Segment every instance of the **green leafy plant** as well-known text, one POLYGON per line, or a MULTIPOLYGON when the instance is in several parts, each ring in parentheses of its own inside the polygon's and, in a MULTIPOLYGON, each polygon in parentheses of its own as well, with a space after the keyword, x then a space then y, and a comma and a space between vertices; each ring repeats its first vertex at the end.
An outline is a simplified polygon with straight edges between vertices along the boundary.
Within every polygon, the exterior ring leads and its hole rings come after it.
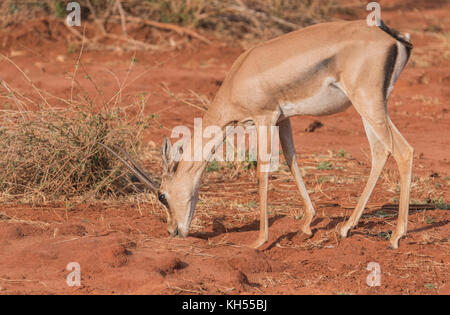
POLYGON ((432 198, 432 203, 434 203, 439 209, 444 210, 450 210, 450 205, 448 203, 447 204, 443 198, 434 198, 433 200, 432 198))
POLYGON ((55 1, 55 11, 54 13, 56 17, 61 18, 65 18, 67 15, 65 4, 65 2, 63 1, 55 1))
POLYGON ((212 160, 214 161, 211 161, 208 165, 206 169, 206 173, 207 171, 208 173, 220 171, 222 168, 216 160, 212 160))
POLYGON ((333 168, 332 164, 328 161, 322 161, 324 162, 320 162, 317 168, 319 170, 332 170, 333 168))
POLYGON ((337 154, 338 158, 339 157, 345 158, 347 156, 347 152, 345 150, 341 149, 337 154))
POLYGON ((433 290, 437 288, 436 287, 433 283, 427 283, 423 286, 427 289, 429 290, 433 290))

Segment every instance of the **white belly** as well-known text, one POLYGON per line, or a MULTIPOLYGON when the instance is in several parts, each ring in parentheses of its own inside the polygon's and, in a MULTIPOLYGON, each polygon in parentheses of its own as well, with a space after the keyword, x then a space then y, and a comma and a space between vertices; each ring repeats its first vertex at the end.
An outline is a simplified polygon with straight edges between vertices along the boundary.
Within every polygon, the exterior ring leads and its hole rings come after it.
POLYGON ((283 116, 288 117, 300 115, 311 116, 322 116, 329 115, 341 112, 348 108, 351 104, 350 101, 337 82, 332 78, 328 78, 324 83, 321 89, 314 95, 304 99, 286 102, 281 102, 280 106, 283 116))

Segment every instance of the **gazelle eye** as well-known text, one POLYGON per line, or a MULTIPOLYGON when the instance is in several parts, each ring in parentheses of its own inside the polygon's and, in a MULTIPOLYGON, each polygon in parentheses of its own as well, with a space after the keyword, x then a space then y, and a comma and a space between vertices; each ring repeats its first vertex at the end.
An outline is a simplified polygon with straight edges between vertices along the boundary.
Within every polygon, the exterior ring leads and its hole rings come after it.
POLYGON ((168 206, 165 194, 163 194, 159 192, 158 193, 158 199, 163 205, 168 206))

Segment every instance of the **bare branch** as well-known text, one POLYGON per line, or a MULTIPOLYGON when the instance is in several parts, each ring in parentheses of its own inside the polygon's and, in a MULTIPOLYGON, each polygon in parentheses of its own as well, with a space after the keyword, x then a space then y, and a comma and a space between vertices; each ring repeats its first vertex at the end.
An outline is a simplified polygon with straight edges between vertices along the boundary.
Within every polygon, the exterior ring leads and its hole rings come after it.
POLYGON ((145 19, 141 18, 127 16, 126 19, 131 22, 137 23, 141 23, 145 25, 161 29, 174 31, 179 34, 184 35, 188 35, 201 41, 207 44, 211 44, 211 41, 209 40, 205 37, 190 29, 178 26, 179 25, 158 22, 145 19))

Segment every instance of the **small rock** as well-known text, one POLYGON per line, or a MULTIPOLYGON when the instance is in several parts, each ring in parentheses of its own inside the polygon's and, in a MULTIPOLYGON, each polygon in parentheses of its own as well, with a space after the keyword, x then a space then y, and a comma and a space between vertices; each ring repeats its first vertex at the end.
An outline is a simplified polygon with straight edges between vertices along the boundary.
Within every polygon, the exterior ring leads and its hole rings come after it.
POLYGON ((148 145, 150 148, 155 149, 156 147, 156 143, 155 142, 150 140, 148 143, 148 145))
POLYGON ((418 79, 418 83, 421 84, 428 85, 430 83, 430 79, 425 73, 421 75, 418 79))
POLYGON ((13 50, 12 52, 11 50, 10 57, 12 58, 17 57, 24 56, 26 55, 26 51, 17 51, 13 50))
POLYGON ((58 55, 56 58, 57 61, 61 63, 64 63, 66 61, 66 57, 62 55, 58 55))
POLYGON ((34 64, 40 71, 45 72, 45 65, 43 63, 39 62, 35 62, 34 64))

